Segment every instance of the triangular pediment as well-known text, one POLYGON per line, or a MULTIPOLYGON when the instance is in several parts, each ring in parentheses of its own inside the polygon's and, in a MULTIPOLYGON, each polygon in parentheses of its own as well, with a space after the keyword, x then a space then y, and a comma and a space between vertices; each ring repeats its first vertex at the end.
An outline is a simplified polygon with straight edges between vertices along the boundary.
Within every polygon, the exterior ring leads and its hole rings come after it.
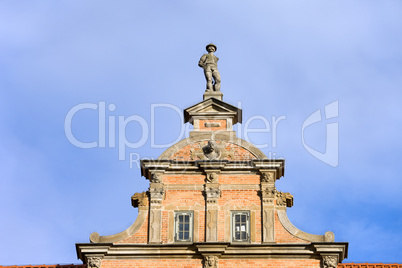
POLYGON ((195 116, 203 116, 207 117, 212 116, 226 116, 234 118, 234 123, 241 122, 241 117, 242 113, 241 109, 238 108, 232 105, 214 98, 209 98, 184 110, 185 122, 191 122, 191 118, 195 116))

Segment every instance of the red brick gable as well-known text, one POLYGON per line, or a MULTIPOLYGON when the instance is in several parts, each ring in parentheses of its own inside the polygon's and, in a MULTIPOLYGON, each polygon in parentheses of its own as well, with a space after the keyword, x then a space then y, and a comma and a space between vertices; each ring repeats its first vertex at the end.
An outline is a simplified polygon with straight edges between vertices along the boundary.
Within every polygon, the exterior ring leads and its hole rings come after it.
MULTIPOLYGON (((238 145, 232 143, 220 141, 216 141, 216 144, 221 147, 222 153, 221 151, 222 157, 219 159, 222 160, 240 161, 244 160, 245 161, 258 158, 246 149, 238 145)), ((197 142, 186 146, 173 154, 169 159, 181 161, 191 161, 200 160, 203 155, 203 148, 207 146, 208 141, 204 140, 206 141, 197 142)))

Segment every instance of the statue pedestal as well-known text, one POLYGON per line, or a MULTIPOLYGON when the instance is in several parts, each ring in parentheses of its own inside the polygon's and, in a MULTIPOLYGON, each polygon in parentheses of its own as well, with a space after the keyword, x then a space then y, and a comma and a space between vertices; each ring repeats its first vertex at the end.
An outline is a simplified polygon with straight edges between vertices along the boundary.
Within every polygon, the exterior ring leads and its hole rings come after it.
POLYGON ((223 93, 219 91, 205 91, 205 93, 203 95, 203 100, 205 100, 211 98, 215 98, 221 101, 223 100, 223 93))

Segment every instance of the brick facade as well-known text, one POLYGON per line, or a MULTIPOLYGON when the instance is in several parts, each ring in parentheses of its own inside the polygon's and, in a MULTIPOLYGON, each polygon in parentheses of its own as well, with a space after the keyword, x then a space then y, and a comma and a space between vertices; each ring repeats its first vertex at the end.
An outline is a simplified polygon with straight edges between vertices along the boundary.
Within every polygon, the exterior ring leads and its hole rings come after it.
POLYGON ((131 227, 116 235, 102 236, 94 232, 90 237, 92 244, 77 244, 78 256, 92 268, 157 267, 330 267, 335 267, 347 255, 347 243, 335 243, 333 233, 328 232, 324 235, 312 235, 301 231, 291 224, 286 215, 286 209, 293 205, 293 195, 276 191, 275 182, 284 175, 284 160, 270 160, 258 149, 251 144, 237 138, 232 128, 233 123, 241 122, 241 110, 213 97, 208 99, 185 110, 186 120, 194 125, 194 130, 190 133, 190 137, 178 143, 167 150, 156 160, 142 160, 141 174, 150 182, 149 191, 142 193, 136 193, 132 198, 133 206, 139 209, 138 217, 131 227), (179 230, 188 230, 187 239, 180 240, 179 230), (177 215, 187 215, 187 221, 180 222, 177 215))

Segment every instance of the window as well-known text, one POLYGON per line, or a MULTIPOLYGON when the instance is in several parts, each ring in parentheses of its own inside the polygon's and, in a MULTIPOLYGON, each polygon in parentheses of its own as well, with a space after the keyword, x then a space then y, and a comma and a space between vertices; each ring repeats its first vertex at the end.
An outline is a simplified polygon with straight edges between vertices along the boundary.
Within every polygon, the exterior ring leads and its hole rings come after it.
POLYGON ((193 212, 175 212, 175 241, 178 242, 191 242, 192 240, 193 226, 193 212))
POLYGON ((232 214, 232 242, 249 242, 250 233, 249 228, 250 230, 250 219, 249 212, 247 211, 233 211, 232 214))

